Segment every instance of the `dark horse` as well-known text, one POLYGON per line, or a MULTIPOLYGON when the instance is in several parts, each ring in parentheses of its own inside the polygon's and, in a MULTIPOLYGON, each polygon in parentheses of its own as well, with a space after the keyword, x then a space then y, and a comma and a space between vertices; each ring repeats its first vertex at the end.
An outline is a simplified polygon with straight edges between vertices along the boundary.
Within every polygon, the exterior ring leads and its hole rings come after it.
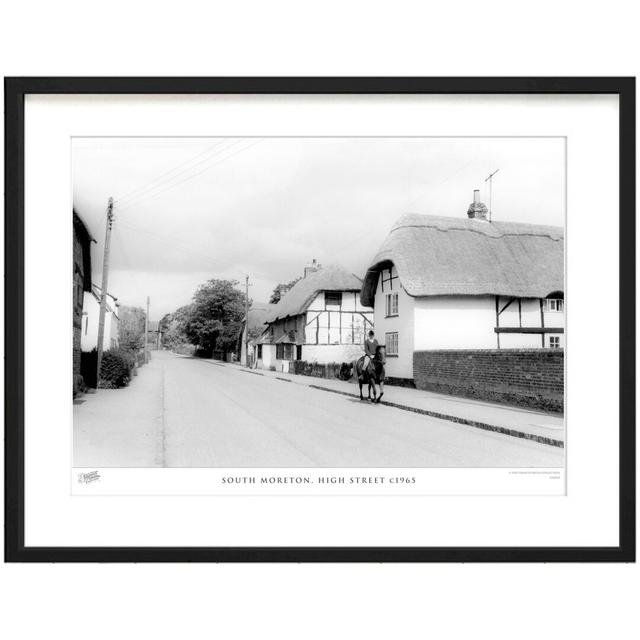
POLYGON ((384 346, 377 346, 375 357, 371 360, 366 368, 364 366, 365 357, 363 356, 356 361, 356 373, 358 380, 360 392, 360 399, 364 400, 362 391, 364 383, 368 385, 368 400, 379 403, 384 393, 385 366, 386 360, 384 346), (376 390, 376 384, 379 388, 379 395, 376 390), (373 389, 373 399, 370 395, 373 389))

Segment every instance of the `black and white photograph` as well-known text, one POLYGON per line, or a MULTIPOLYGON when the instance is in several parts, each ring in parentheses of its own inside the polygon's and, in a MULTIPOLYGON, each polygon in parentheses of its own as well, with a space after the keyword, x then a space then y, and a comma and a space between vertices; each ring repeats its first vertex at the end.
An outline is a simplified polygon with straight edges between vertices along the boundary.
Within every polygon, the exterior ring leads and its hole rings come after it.
POLYGON ((637 504, 637 129, 638 21, 630 3, 538 3, 528 12, 504 0, 446 2, 206 2, 156 3, 115 0, 99 5, 24 1, 3 5, 4 145, 4 545, 0 579, 3 637, 78 640, 217 638, 228 640, 425 640, 533 640, 626 638, 638 627, 637 504))
POLYGON ((616 560, 629 558, 632 380, 630 317, 633 252, 631 212, 629 83, 621 79, 340 80, 335 79, 206 79, 16 80, 8 84, 24 113, 9 106, 9 176, 8 261, 7 289, 16 314, 6 316, 9 351, 7 380, 11 525, 8 539, 16 557, 132 561, 527 561, 616 560))
POLYGON ((564 470, 566 446, 565 407, 566 288, 565 281, 566 141, 563 137, 76 137, 71 140, 73 216, 73 380, 73 467, 83 469, 136 468, 333 469, 508 468, 564 470))

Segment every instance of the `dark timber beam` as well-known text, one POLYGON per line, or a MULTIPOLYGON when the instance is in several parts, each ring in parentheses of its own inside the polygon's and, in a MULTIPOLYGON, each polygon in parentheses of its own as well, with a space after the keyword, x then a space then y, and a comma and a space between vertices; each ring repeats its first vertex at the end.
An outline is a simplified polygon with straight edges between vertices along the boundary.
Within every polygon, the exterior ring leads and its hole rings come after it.
POLYGON ((564 333, 564 328, 560 327, 556 328, 550 327, 495 327, 494 331, 499 334, 502 333, 516 333, 531 334, 564 333))

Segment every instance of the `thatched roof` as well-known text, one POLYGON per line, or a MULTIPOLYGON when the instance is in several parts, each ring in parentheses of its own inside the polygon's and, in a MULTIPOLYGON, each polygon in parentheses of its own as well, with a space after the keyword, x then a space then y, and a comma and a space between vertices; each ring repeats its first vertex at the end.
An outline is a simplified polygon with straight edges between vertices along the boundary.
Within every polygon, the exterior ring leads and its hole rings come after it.
MULTIPOLYGON (((249 318, 249 330, 262 328, 267 318, 272 310, 276 305, 268 303, 253 302, 251 307, 248 312, 249 318)), ((245 320, 243 317, 243 326, 245 320)))
MULTIPOLYGON (((106 303, 106 307, 108 311, 114 313, 118 317, 117 311, 118 307, 117 302, 118 298, 107 292, 106 303)), ((95 284, 92 284, 92 289, 91 293, 94 298, 99 305, 101 301, 101 287, 95 284)))
POLYGON ((274 305, 266 321, 271 322, 284 318, 297 315, 305 312, 309 305, 321 291, 361 291, 362 283, 360 278, 338 266, 326 266, 300 280, 288 291, 284 295, 278 303, 274 305))
POLYGON ((91 271, 91 243, 96 241, 91 234, 88 227, 78 213, 73 208, 73 226, 75 235, 82 247, 83 273, 83 291, 91 291, 92 284, 91 280, 92 276, 91 271))
POLYGON ((409 214, 401 217, 396 223, 373 260, 365 278, 361 293, 361 304, 371 306, 374 299, 379 271, 390 263, 395 264, 401 283, 410 296, 461 295, 498 295, 541 298, 555 291, 564 291, 564 230, 558 227, 505 222, 488 222, 471 219, 409 214))

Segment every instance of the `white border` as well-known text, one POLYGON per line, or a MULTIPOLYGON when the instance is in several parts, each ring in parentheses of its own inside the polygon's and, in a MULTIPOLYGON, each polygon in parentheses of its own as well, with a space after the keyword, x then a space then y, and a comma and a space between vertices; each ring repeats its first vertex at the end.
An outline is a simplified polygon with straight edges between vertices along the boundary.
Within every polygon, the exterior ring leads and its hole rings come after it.
POLYGON ((26 241, 25 290, 25 400, 25 485, 26 545, 345 545, 546 546, 616 545, 618 541, 617 327, 618 175, 618 98, 611 96, 138 96, 28 96, 25 111, 25 235, 26 241), (236 135, 248 135, 566 135, 568 142, 568 287, 572 318, 579 318, 567 336, 568 357, 567 394, 570 439, 568 448, 569 490, 566 498, 461 497, 271 498, 186 497, 74 498, 69 495, 69 453, 66 446, 70 419, 68 378, 60 368, 70 352, 70 334, 64 309, 71 309, 68 271, 70 251, 69 136, 78 135, 236 135), (597 348, 603 317, 593 311, 593 299, 604 291, 609 301, 606 317, 608 349, 597 348), (47 317, 47 334, 60 338, 47 342, 47 358, 42 358, 42 321, 47 317), (44 272, 55 285, 46 288, 41 285, 44 272))

